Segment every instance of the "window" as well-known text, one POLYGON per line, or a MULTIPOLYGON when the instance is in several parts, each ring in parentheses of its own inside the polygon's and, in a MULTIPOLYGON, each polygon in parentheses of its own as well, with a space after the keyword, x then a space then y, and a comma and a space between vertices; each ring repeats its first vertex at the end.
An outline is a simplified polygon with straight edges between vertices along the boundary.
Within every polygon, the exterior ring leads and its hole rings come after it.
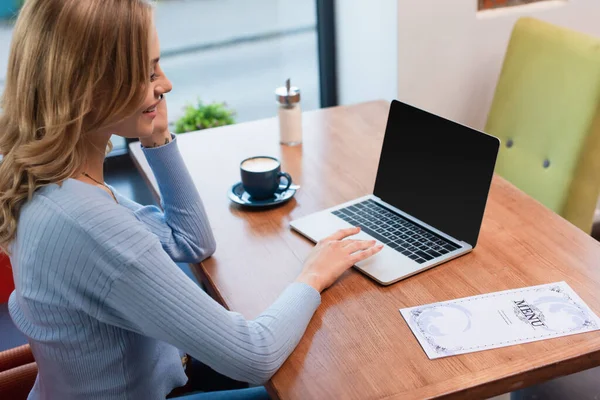
POLYGON ((182 115, 186 104, 195 103, 198 98, 205 102, 223 102, 236 111, 236 121, 241 122, 274 116, 276 112, 274 92, 275 88, 284 85, 287 78, 302 90, 302 106, 304 110, 319 108, 319 81, 315 0, 226 0, 210 1, 159 1, 156 22, 161 40, 161 66, 173 84, 173 90, 167 97, 171 122, 182 115))
MULTIPOLYGON (((241 122, 275 116, 276 110, 274 91, 276 87, 284 85, 287 78, 302 90, 302 109, 307 110, 320 108, 320 96, 316 12, 316 0, 171 0, 156 2, 157 11, 155 20, 161 42, 161 66, 174 85, 173 91, 167 95, 169 110, 169 119, 172 123, 183 114, 185 106, 200 99, 204 102, 223 102, 236 111, 236 121, 241 122)), ((3 86, 13 24, 8 19, 2 20, 2 13, 0 9, 0 91, 3 86)), ((113 136, 113 155, 126 153, 127 149, 126 140, 113 136)))

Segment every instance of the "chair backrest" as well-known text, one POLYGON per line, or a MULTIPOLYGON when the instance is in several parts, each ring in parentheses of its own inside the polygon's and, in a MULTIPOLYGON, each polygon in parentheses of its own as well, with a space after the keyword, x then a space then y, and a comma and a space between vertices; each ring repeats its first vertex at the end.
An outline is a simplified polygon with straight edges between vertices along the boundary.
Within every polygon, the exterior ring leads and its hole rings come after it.
POLYGON ((0 353, 0 398, 5 399, 17 400, 26 399, 34 384, 38 370, 32 353, 29 344, 1 352, 0 353))
POLYGON ((12 271, 9 258, 4 253, 0 252, 0 304, 7 302, 9 297, 11 293, 14 289, 14 285, 12 271))
POLYGON ((590 232, 594 211, 600 190, 600 40, 592 37, 530 18, 522 18, 515 25, 507 51, 485 131, 499 138, 503 142, 498 158, 496 171, 519 188, 585 231, 590 232))

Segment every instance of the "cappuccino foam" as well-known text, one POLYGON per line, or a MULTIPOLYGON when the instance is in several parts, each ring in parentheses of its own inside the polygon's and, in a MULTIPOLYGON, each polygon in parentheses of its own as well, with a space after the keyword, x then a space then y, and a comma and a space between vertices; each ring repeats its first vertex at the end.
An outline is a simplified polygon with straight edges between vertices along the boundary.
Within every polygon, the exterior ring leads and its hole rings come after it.
POLYGON ((273 159, 264 157, 256 158, 247 160, 241 164, 241 168, 247 171, 252 172, 263 172, 270 171, 275 169, 279 166, 279 162, 273 159))

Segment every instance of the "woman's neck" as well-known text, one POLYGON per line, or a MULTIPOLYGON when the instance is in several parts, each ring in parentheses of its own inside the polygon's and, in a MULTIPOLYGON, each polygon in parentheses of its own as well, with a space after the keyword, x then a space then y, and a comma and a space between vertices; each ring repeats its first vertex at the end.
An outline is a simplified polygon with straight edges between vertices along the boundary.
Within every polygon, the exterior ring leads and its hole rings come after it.
POLYGON ((86 154, 86 162, 82 167, 80 171, 82 175, 74 178, 86 181, 90 179, 83 174, 89 175, 94 180, 104 183, 103 166, 106 155, 106 149, 111 136, 110 134, 92 134, 87 136, 85 140, 87 145, 86 154))

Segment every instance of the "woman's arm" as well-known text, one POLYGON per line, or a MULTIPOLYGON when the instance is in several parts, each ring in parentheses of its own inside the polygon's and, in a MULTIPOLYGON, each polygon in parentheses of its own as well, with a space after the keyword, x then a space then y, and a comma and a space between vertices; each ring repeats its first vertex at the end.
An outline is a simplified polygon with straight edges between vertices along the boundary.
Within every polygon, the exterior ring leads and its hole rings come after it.
POLYGON ((305 283, 295 283, 289 286, 269 308, 254 320, 247 320, 238 313, 228 311, 213 300, 188 278, 181 271, 158 246, 153 246, 140 258, 131 262, 121 276, 114 281, 97 318, 104 322, 170 343, 219 372, 237 380, 258 384, 266 382, 278 369, 297 345, 321 300, 317 290, 305 283))
POLYGON ((159 239, 163 248, 173 260, 181 262, 199 262, 211 256, 216 249, 216 245, 204 206, 179 152, 176 139, 169 143, 155 148, 144 148, 144 152, 157 180, 161 195, 164 212, 155 206, 147 206, 143 207, 119 195, 118 199, 120 203, 133 211, 139 220, 143 222, 159 239))
POLYGON ((133 209, 136 216, 150 228, 152 232, 158 236, 163 248, 173 260, 183 262, 199 262, 211 256, 216 251, 216 245, 206 213, 198 192, 180 154, 175 137, 168 132, 168 115, 166 97, 157 105, 157 115, 154 121, 154 131, 150 137, 139 137, 144 153, 158 183, 164 212, 154 206, 135 208, 136 204, 120 198, 128 208, 133 209))
POLYGON ((235 379, 252 383, 263 383, 275 373, 297 345, 320 301, 319 293, 330 285, 348 268, 380 251, 383 246, 376 246, 374 241, 348 240, 349 236, 357 234, 360 230, 352 228, 340 231, 318 243, 309 256, 300 275, 267 310, 254 320, 248 320, 238 313, 228 311, 213 300, 182 272, 162 249, 159 242, 148 234, 130 227, 128 234, 135 236, 135 240, 145 245, 142 251, 131 253, 131 246, 122 246, 123 240, 104 241, 106 258, 98 260, 95 270, 109 272, 108 284, 89 287, 100 306, 92 311, 94 316, 100 320, 174 345, 219 372, 235 379))

